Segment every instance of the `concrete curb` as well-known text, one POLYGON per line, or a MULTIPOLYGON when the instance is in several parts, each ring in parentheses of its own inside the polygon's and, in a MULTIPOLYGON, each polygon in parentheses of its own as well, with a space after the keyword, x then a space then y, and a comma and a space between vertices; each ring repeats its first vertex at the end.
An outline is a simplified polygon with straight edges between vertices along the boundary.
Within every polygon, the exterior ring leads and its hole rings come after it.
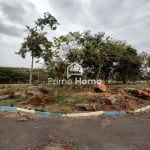
POLYGON ((94 116, 103 115, 103 111, 97 111, 95 112, 81 113, 76 113, 64 114, 64 117, 87 117, 94 116))
MULTIPOLYGON (((125 115, 128 113, 124 111, 98 111, 94 112, 80 113, 76 113, 64 114, 58 113, 48 112, 44 112, 32 110, 30 110, 18 107, 2 106, 0 106, 0 110, 5 111, 13 112, 17 111, 21 111, 22 112, 34 114, 48 116, 63 117, 85 117, 98 116, 102 115, 107 116, 125 115)), ((150 110, 150 105, 147 105, 147 106, 140 108, 136 110, 130 112, 130 113, 134 113, 145 112, 146 110, 150 110)))
POLYGON ((146 106, 133 111, 135 113, 144 112, 148 110, 150 110, 150 105, 148 105, 146 106))
POLYGON ((35 110, 30 110, 18 107, 15 109, 18 111, 27 112, 25 113, 30 113, 34 114, 35 112, 35 110))
POLYGON ((128 114, 124 111, 105 111, 104 110, 103 115, 108 116, 112 116, 120 115, 124 115, 128 114))
POLYGON ((0 106, 0 110, 4 111, 8 111, 13 112, 11 111, 16 111, 18 109, 16 107, 4 106, 0 106))
POLYGON ((47 112, 35 111, 35 114, 39 115, 52 116, 59 117, 63 117, 64 115, 65 114, 57 113, 47 112))

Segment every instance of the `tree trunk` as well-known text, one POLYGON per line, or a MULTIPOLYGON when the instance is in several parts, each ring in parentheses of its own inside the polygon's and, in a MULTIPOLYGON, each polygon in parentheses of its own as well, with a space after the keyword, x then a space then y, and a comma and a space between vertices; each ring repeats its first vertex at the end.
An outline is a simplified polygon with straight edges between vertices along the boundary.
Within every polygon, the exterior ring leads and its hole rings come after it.
POLYGON ((40 73, 38 69, 38 85, 40 81, 40 73))
POLYGON ((29 84, 30 85, 32 85, 32 78, 33 68, 34 58, 32 54, 31 68, 30 71, 29 84))
POLYGON ((127 84, 127 79, 124 77, 122 77, 123 84, 127 84))
POLYGON ((98 80, 101 74, 101 63, 98 68, 98 73, 97 71, 96 79, 98 80))

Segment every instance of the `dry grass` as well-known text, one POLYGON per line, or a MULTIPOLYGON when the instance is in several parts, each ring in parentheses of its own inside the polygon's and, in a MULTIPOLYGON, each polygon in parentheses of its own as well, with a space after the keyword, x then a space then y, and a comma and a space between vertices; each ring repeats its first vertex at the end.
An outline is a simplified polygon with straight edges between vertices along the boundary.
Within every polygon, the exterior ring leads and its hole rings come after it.
MULTIPOLYGON (((130 108, 134 109, 136 105, 136 108, 150 103, 150 101, 140 100, 142 99, 136 99, 132 96, 128 95, 128 93, 124 93, 122 92, 124 88, 128 87, 139 88, 145 88, 149 86, 146 84, 140 84, 136 85, 109 85, 107 86, 108 90, 107 92, 99 93, 95 93, 92 87, 89 88, 75 89, 70 86, 71 87, 51 87, 50 93, 48 95, 48 103, 42 104, 38 105, 40 106, 35 106, 29 103, 24 103, 28 101, 28 98, 22 98, 24 99, 19 98, 3 100, 0 101, 0 105, 17 106, 29 109, 34 109, 42 111, 58 112, 63 113, 77 112, 80 110, 76 109, 75 105, 79 103, 96 103, 101 106, 97 109, 99 110, 103 110, 104 109, 108 110, 112 110, 116 109, 112 106, 104 106, 104 100, 113 95, 118 98, 118 105, 122 100, 123 104, 123 105, 127 105, 124 107, 129 107, 126 103, 128 103, 127 100, 131 102, 132 106, 130 106, 130 108)), ((26 85, 10 85, 4 86, 0 85, 0 89, 11 91, 12 89, 18 91, 23 92, 25 89, 26 85)), ((120 109, 120 107, 117 108, 120 109)))

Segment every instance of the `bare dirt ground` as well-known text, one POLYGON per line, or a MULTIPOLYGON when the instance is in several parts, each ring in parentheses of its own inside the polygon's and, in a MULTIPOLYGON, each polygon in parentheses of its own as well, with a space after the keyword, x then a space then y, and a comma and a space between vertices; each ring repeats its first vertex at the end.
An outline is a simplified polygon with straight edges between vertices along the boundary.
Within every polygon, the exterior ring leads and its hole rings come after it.
POLYGON ((142 114, 130 116, 110 117, 105 117, 79 118, 75 119, 63 118, 47 117, 43 117, 22 115, 20 119, 20 115, 16 114, 2 113, 1 111, 0 116, 0 149, 3 150, 62 150, 66 149, 71 150, 71 149, 76 150, 146 150, 150 149, 150 112, 142 114))
POLYGON ((150 89, 147 84, 125 85, 107 85, 107 91, 96 91, 94 87, 85 87, 82 85, 71 85, 67 87, 58 87, 52 86, 54 87, 42 86, 24 86, 19 84, 17 85, 0 85, 0 106, 11 106, 20 107, 28 109, 32 109, 40 111, 44 111, 61 113, 65 113, 95 111, 105 110, 108 111, 132 111, 150 104, 150 89))

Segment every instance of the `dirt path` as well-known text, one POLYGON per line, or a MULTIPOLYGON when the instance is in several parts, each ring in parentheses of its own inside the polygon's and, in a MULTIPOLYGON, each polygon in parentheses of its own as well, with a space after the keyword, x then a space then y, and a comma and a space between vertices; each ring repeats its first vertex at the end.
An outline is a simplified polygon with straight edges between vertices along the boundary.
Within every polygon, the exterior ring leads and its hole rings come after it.
POLYGON ((84 119, 70 119, 54 118, 50 117, 48 118, 44 117, 28 118, 24 121, 18 121, 18 118, 14 117, 5 117, 2 115, 0 115, 0 149, 5 150, 64 150, 60 147, 62 143, 65 148, 71 149, 73 147, 74 150, 146 150, 150 149, 150 113, 145 113, 145 114, 133 116, 115 117, 108 118, 100 117, 84 119))

